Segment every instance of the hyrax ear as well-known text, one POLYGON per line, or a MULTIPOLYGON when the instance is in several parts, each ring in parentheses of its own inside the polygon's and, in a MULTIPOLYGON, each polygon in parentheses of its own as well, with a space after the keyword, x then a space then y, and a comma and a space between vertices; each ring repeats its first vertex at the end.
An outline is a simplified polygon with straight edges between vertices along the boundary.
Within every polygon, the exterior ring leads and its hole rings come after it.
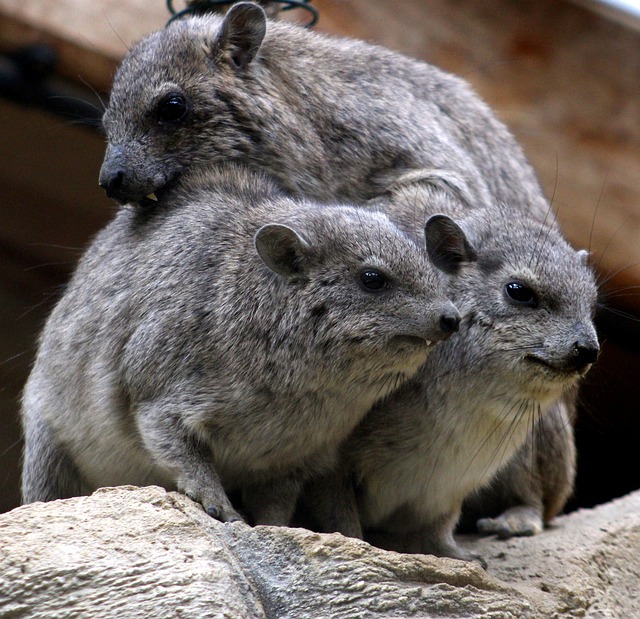
POLYGON ((589 264, 589 252, 586 250, 580 250, 576 252, 580 260, 582 265, 584 266, 588 266, 589 264))
POLYGON ((217 40, 220 49, 227 51, 233 64, 237 68, 244 68, 254 59, 262 43, 266 32, 266 15, 263 9, 254 3, 242 2, 232 6, 227 13, 222 24, 217 40))
POLYGON ((430 217, 425 226, 426 249, 430 259, 436 267, 448 274, 455 274, 463 263, 474 262, 477 258, 477 254, 462 228, 451 218, 442 214, 437 214, 430 217))
POLYGON ((275 273, 287 279, 295 278, 303 273, 305 264, 310 248, 309 243, 293 229, 283 224, 266 224, 257 231, 254 238, 254 243, 257 253, 266 265, 275 273))

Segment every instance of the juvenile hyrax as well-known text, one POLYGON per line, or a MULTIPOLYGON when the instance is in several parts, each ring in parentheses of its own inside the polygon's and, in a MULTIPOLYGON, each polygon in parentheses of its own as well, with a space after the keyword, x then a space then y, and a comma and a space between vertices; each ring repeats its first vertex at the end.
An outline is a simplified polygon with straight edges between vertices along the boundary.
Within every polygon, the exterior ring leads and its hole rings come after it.
POLYGON ((379 195, 395 177, 408 170, 425 167, 452 169, 467 180, 477 201, 521 202, 546 209, 535 175, 512 136, 464 81, 429 65, 367 43, 318 34, 288 23, 267 21, 262 8, 245 2, 233 6, 225 17, 211 15, 181 19, 142 40, 131 49, 116 74, 104 122, 108 145, 99 180, 110 196, 123 202, 141 202, 148 196, 162 199, 162 192, 191 165, 239 161, 266 171, 291 193, 326 201, 338 199, 359 203, 379 195))
MULTIPOLYGON (((523 446, 548 410, 562 406, 561 400, 596 359, 599 348, 593 322, 597 290, 584 253, 573 250, 553 226, 544 226, 536 219, 500 208, 467 209, 467 218, 461 221, 478 261, 465 267, 449 282, 449 294, 464 316, 457 336, 439 345, 418 373, 399 390, 374 406, 343 448, 342 484, 334 480, 331 496, 320 505, 324 529, 333 528, 352 535, 361 535, 360 519, 366 539, 394 549, 467 559, 473 557, 455 543, 453 535, 464 498, 490 482, 497 470, 523 446), (355 481, 356 511, 348 499, 337 497, 335 488, 344 488, 348 495, 350 477, 355 481)), ((417 205, 438 201, 438 209, 445 212, 459 208, 446 191, 414 185, 396 192, 389 207, 406 226, 419 219, 417 205)))
POLYGON ((104 485, 153 483, 181 490, 202 503, 208 513, 224 521, 239 518, 225 491, 242 490, 255 522, 286 524, 302 478, 331 464, 336 449, 373 404, 415 374, 434 344, 457 329, 460 314, 447 298, 431 260, 449 272, 455 268, 445 253, 458 246, 464 261, 465 236, 452 220, 436 218, 426 223, 427 252, 404 235, 383 214, 345 206, 323 206, 289 199, 274 185, 242 168, 194 171, 150 214, 144 209, 124 208, 92 244, 46 325, 35 364, 24 393, 23 410, 26 444, 23 483, 24 501, 46 500, 87 492, 104 485))

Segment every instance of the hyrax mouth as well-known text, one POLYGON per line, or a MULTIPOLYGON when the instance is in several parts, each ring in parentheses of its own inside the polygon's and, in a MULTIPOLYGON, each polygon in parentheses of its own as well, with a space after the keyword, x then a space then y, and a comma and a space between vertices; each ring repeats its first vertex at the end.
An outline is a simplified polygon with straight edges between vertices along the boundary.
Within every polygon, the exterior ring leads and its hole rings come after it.
POLYGON ((547 376, 561 380, 569 380, 577 377, 585 373, 590 366, 590 365, 578 367, 574 364, 566 363, 555 364, 534 355, 526 355, 525 360, 541 368, 547 376))
POLYGON ((138 200, 138 204, 145 207, 155 206, 162 202, 166 195, 170 193, 179 182, 181 177, 181 172, 176 172, 166 178, 162 184, 155 187, 150 192, 140 199, 138 200))
POLYGON ((149 179, 146 183, 136 183, 135 176, 124 168, 118 169, 114 171, 101 173, 100 185, 105 191, 108 197, 122 205, 131 204, 148 208, 158 204, 177 182, 180 176, 179 172, 160 178, 149 179))
POLYGON ((139 197, 133 202, 141 207, 145 207, 147 208, 155 206, 162 202, 163 199, 173 185, 173 181, 169 181, 162 185, 157 187, 143 197, 139 197))
POLYGON ((396 335, 392 340, 394 344, 405 345, 410 347, 419 348, 427 348, 433 346, 433 342, 423 337, 408 334, 396 335))

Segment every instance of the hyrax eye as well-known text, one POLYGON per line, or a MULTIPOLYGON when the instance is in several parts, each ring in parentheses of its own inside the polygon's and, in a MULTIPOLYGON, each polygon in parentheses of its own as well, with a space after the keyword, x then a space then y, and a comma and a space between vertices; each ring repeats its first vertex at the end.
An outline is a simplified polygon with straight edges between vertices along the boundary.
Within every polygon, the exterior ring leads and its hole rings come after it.
POLYGON ((173 123, 178 122, 184 119, 187 113, 188 108, 186 99, 182 94, 170 94, 161 99, 157 106, 157 116, 159 121, 173 123))
POLYGON ((507 283, 504 288, 505 293, 509 300, 516 304, 534 308, 538 306, 538 302, 537 297, 532 288, 520 282, 513 281, 507 283))
POLYGON ((390 282, 387 276, 376 269, 370 268, 366 268, 360 272, 359 277, 360 283, 364 290, 371 292, 378 292, 390 288, 390 282))

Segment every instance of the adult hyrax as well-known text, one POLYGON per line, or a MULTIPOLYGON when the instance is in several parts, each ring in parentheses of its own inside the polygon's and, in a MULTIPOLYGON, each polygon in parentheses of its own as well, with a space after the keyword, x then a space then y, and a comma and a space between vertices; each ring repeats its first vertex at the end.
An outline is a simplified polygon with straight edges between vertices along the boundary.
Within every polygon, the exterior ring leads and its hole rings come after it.
POLYGON ((23 482, 24 501, 47 500, 87 492, 104 485, 152 483, 181 490, 201 502, 207 512, 223 521, 239 518, 225 491, 242 490, 255 523, 286 524, 301 480, 331 464, 335 450, 372 405, 415 373, 435 343, 456 331, 460 314, 447 298, 431 260, 449 272, 454 267, 445 253, 467 245, 462 231, 450 220, 427 221, 428 248, 418 246, 381 214, 345 206, 326 206, 289 199, 273 184, 243 168, 223 167, 190 173, 153 212, 125 207, 96 238, 45 326, 35 364, 23 396, 23 416, 26 443, 23 482))
MULTIPOLYGON (((464 316, 457 336, 439 345, 418 373, 400 389, 375 405, 344 446, 340 481, 333 480, 330 493, 320 504, 322 526, 360 537, 363 526, 365 538, 389 548, 467 559, 473 556, 454 542, 453 533, 465 498, 490 483, 496 472, 522 448, 549 411, 556 420, 563 415, 562 400, 596 359, 599 347, 593 323, 597 289, 584 252, 577 252, 568 245, 553 224, 544 225, 536 218, 514 214, 501 207, 474 209, 469 204, 466 218, 460 221, 478 261, 465 267, 450 281, 448 292, 464 316), (354 479, 356 510, 350 503, 349 480, 354 479), (335 488, 343 488, 345 495, 337 498, 335 488)), ((415 183, 397 190, 389 208, 406 227, 423 217, 418 205, 437 203, 438 211, 454 213, 462 208, 464 192, 451 196, 456 181, 415 183)), ((565 441, 559 434, 553 448, 565 441)))
POLYGON ((423 167, 452 169, 467 180, 477 201, 521 202, 535 208, 547 209, 534 174, 512 136, 464 81, 427 64, 364 42, 322 35, 291 24, 266 20, 263 9, 251 3, 238 3, 225 16, 209 15, 178 20, 134 45, 117 71, 103 122, 109 142, 99 180, 110 196, 123 202, 142 202, 148 196, 162 199, 162 192, 191 165, 238 161, 268 172, 288 192, 325 201, 344 200, 361 203, 382 193, 397 176, 409 170, 423 167))

